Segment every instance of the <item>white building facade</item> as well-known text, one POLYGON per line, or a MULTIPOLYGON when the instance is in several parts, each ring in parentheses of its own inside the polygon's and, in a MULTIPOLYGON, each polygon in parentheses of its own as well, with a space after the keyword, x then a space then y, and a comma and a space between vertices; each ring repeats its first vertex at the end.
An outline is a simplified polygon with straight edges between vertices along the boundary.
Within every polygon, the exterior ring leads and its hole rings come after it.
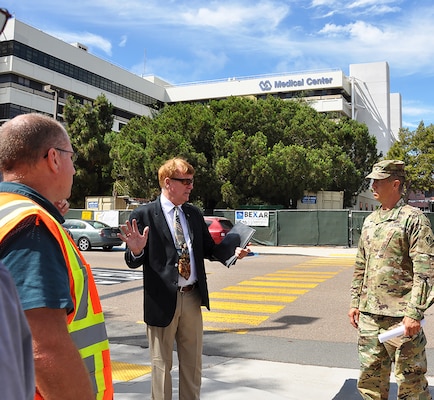
POLYGON ((136 115, 151 115, 152 111, 161 107, 165 92, 164 88, 105 61, 87 52, 85 46, 69 44, 12 18, 7 25, 0 46, 0 122, 23 113, 36 112, 60 116, 64 104, 68 95, 72 95, 82 103, 91 102, 103 93, 114 106, 115 121, 114 130, 118 129, 136 115))

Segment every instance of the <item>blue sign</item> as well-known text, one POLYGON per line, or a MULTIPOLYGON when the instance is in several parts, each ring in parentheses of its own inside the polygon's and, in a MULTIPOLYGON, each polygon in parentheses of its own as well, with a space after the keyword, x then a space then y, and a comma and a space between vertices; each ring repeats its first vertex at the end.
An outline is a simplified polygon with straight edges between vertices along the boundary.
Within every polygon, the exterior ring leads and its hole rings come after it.
POLYGON ((87 206, 88 209, 98 209, 98 201, 88 201, 87 206))
POLYGON ((304 196, 301 200, 302 203, 305 204, 316 204, 317 198, 317 196, 304 196))

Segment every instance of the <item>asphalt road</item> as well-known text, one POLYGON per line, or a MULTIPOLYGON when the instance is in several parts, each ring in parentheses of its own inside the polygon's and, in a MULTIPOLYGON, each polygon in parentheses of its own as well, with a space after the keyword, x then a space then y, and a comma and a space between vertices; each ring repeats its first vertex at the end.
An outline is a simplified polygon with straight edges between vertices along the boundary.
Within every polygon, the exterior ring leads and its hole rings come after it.
MULTIPOLYGON (((356 341, 356 331, 349 323, 347 315, 349 300, 349 288, 352 272, 352 257, 333 258, 292 255, 259 255, 242 259, 229 269, 218 263, 207 262, 206 267, 211 303, 211 312, 204 309, 204 355, 233 356, 291 363, 349 368, 358 368, 356 341)), ((94 273, 106 318, 109 337, 112 343, 123 343, 147 347, 143 320, 141 268, 137 270, 128 269, 123 260, 123 250, 116 247, 114 251, 93 250, 84 254, 94 273)), ((428 340, 428 358, 434 362, 434 336, 432 311, 428 311, 425 329, 428 340)), ((434 369, 430 368, 429 373, 433 375, 434 369)))

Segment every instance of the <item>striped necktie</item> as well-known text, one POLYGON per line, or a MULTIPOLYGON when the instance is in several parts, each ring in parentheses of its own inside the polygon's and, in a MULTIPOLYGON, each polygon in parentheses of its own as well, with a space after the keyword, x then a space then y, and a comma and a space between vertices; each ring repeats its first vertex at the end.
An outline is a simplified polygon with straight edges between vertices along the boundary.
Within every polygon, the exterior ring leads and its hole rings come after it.
POLYGON ((178 265, 178 270, 180 275, 187 280, 190 276, 191 271, 190 264, 190 257, 187 245, 181 223, 179 213, 179 208, 175 206, 174 211, 174 227, 176 243, 179 256, 178 265))

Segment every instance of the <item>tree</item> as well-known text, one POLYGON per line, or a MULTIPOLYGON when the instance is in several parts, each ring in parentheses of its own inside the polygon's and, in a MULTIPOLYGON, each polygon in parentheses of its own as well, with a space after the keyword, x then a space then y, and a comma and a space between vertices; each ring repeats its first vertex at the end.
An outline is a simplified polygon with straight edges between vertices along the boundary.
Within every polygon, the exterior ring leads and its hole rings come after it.
POLYGON ((214 159, 213 150, 213 117, 208 107, 201 105, 178 104, 171 106, 166 106, 153 118, 145 117, 132 119, 122 130, 121 134, 113 136, 111 140, 112 149, 110 154, 114 161, 112 175, 115 179, 115 186, 121 189, 125 195, 150 199, 155 198, 160 191, 157 174, 159 166, 165 161, 173 157, 182 157, 194 165, 196 172, 195 195, 192 199, 202 207, 213 209, 220 194, 219 185, 209 184, 216 182, 215 168, 212 163, 214 159))
POLYGON ((71 144, 78 155, 78 159, 75 165, 76 171, 70 202, 72 207, 84 207, 85 196, 96 195, 111 195, 112 181, 111 177, 112 163, 109 154, 110 147, 108 142, 113 124, 113 108, 104 95, 100 95, 93 103, 82 105, 70 95, 64 107, 64 118, 66 122, 66 128, 71 140, 71 144))
POLYGON ((387 158, 401 160, 405 162, 405 169, 407 176, 407 190, 426 192, 434 190, 434 125, 432 124, 426 127, 422 121, 415 131, 411 131, 407 128, 401 129, 398 135, 398 140, 391 147, 387 154, 387 158))
POLYGON ((255 195, 261 199, 266 204, 271 204, 282 205, 287 208, 294 208, 298 199, 303 195, 303 191, 307 189, 304 178, 306 171, 309 171, 306 149, 302 146, 296 145, 285 146, 280 142, 256 162, 252 169, 252 173, 257 194, 255 195))
MULTIPOLYGON (((238 151, 235 158, 239 160, 249 159, 244 164, 247 168, 247 172, 243 179, 238 179, 238 192, 243 193, 246 197, 237 199, 244 204, 258 198, 259 192, 262 201, 285 205, 290 204, 295 205, 297 200, 302 196, 304 190, 344 190, 344 206, 351 206, 352 197, 368 187, 364 178, 378 158, 375 137, 371 136, 365 125, 344 117, 337 121, 329 119, 326 114, 319 113, 302 100, 288 101, 269 97, 265 100, 254 101, 250 99, 232 98, 227 100, 211 102, 210 106, 217 116, 216 124, 221 130, 216 137, 216 155, 225 159, 229 157, 231 149, 227 146, 233 143, 235 131, 244 133, 243 141, 240 145, 244 150, 245 155, 238 151), (266 137, 265 147, 252 148, 248 138, 260 132, 266 137), (282 148, 295 145, 289 152, 298 150, 297 155, 289 155, 282 148), (252 185, 247 177, 253 174, 259 174, 252 185), (306 163, 300 160, 300 153, 303 148, 306 163), (252 162, 259 163, 254 169, 248 170, 252 162), (260 154, 255 155, 255 151, 265 153, 267 157, 260 154), (277 174, 273 169, 283 173, 277 174), (289 178, 291 182, 285 182, 289 178)), ((236 198, 230 182, 224 182, 224 176, 219 177, 225 184, 226 198, 230 198, 232 203, 236 198)))
POLYGON ((346 205, 350 205, 352 196, 364 187, 366 174, 377 160, 376 141, 369 133, 365 125, 343 118, 336 122, 317 112, 302 100, 285 101, 271 96, 265 99, 257 100, 236 97, 211 101, 206 104, 181 104, 169 105, 153 118, 134 119, 122 129, 121 134, 112 136, 113 176, 129 194, 138 197, 154 198, 159 191, 156 173, 162 162, 174 156, 184 157, 196 167, 196 178, 191 200, 206 208, 225 207, 235 208, 245 204, 280 204, 286 207, 294 206, 305 190, 344 190, 346 205))
POLYGON ((241 131, 235 131, 227 138, 223 148, 220 149, 222 152, 216 163, 216 171, 219 182, 222 182, 222 199, 225 204, 233 208, 240 204, 246 204, 251 203, 253 198, 260 197, 255 184, 255 177, 253 170, 255 165, 267 152, 267 139, 263 133, 259 132, 250 136, 241 131))
POLYGON ((330 125, 329 130, 332 143, 341 148, 341 157, 337 157, 334 166, 335 176, 329 190, 344 190, 344 206, 351 206, 352 198, 369 188, 369 181, 364 178, 371 172, 372 166, 379 160, 379 155, 376 147, 377 141, 375 137, 369 134, 367 126, 343 116, 337 122, 329 121, 330 125))
POLYGON ((149 117, 144 116, 131 119, 121 130, 119 133, 111 133, 109 142, 111 147, 110 153, 110 157, 113 161, 112 176, 114 181, 113 186, 113 194, 126 196, 151 198, 155 194, 156 180, 156 176, 148 176, 144 174, 145 167, 147 166, 145 150, 147 143, 147 138, 153 130, 153 120, 149 117))

